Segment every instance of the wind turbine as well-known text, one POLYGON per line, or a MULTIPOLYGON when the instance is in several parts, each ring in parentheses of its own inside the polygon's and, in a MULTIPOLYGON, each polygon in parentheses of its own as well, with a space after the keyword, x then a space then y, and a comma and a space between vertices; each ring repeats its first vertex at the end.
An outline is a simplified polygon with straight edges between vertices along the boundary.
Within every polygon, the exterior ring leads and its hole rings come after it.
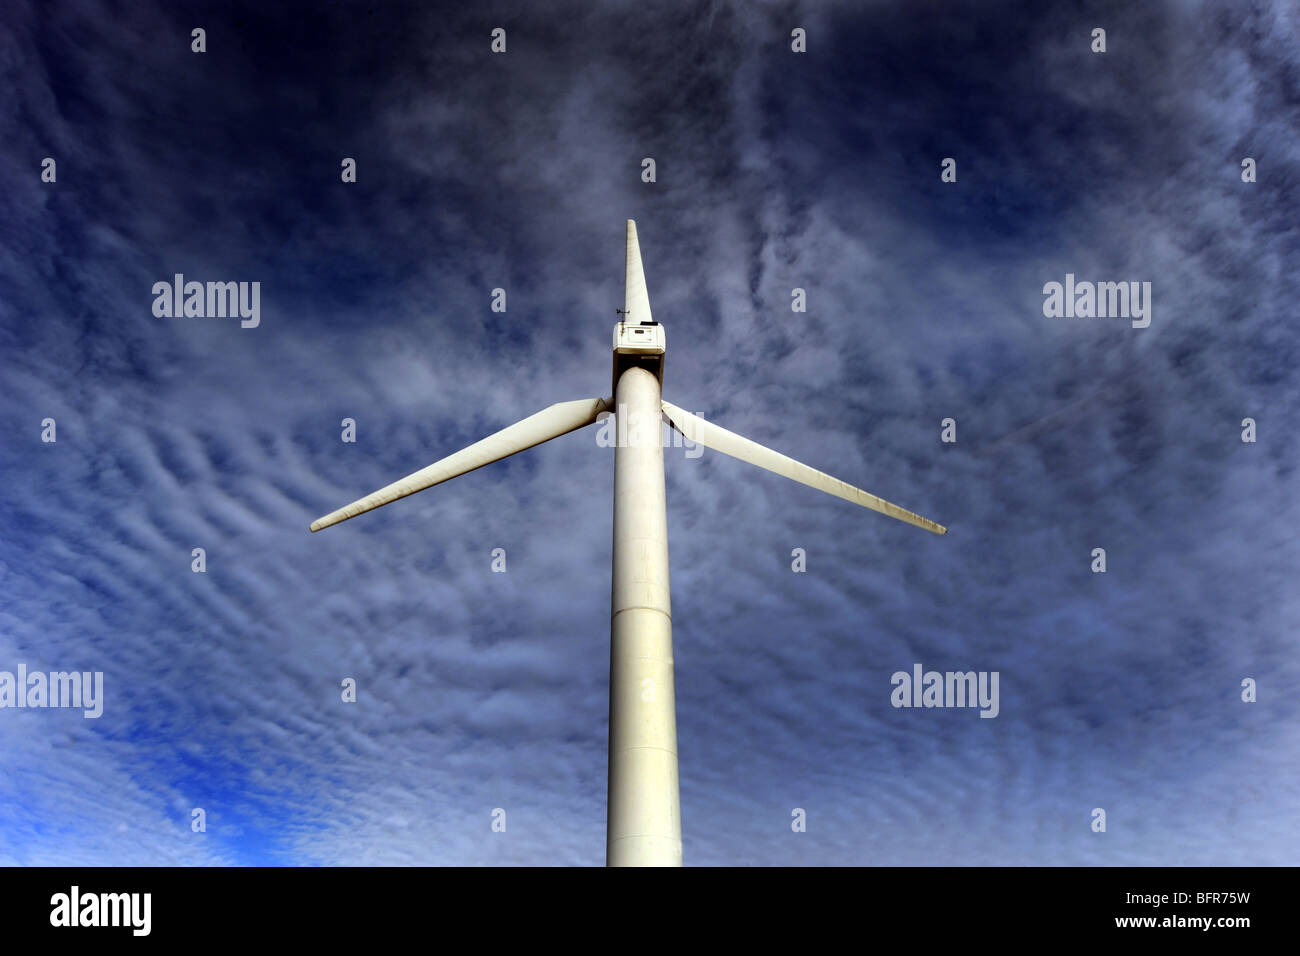
POLYGON ((317 531, 596 422, 603 412, 614 412, 619 427, 615 450, 607 830, 607 865, 681 866, 682 857, 665 492, 661 422, 665 420, 687 439, 843 499, 938 534, 947 534, 943 526, 769 449, 662 400, 661 389, 666 342, 664 328, 652 318, 634 220, 626 220, 625 307, 613 335, 613 396, 558 403, 313 522, 310 529, 317 531))

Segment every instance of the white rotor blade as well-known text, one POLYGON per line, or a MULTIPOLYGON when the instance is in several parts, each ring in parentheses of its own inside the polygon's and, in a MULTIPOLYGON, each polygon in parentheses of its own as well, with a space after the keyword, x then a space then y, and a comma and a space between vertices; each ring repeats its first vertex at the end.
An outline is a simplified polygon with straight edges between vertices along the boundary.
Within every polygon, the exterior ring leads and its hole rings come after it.
POLYGON ((640 251, 635 221, 628 219, 626 223, 625 290, 625 314, 623 321, 633 325, 653 322, 640 251))
POLYGON ((664 400, 661 406, 670 424, 689 440, 864 507, 938 534, 947 534, 947 529, 939 524, 774 451, 689 413, 664 400))
POLYGON ((612 406, 612 399, 587 399, 554 404, 410 475, 319 519, 311 524, 310 531, 315 532, 424 489, 469 472, 595 422, 598 415, 612 406))

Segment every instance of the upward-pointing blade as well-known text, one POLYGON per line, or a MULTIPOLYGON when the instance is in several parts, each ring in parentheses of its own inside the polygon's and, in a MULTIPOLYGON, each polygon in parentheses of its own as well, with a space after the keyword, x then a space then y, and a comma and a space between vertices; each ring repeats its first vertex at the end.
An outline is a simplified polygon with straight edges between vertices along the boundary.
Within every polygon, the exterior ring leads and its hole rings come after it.
POLYGON ((689 413, 664 400, 662 408, 670 424, 688 439, 720 452, 859 505, 938 534, 947 534, 947 529, 943 526, 774 451, 689 413))
POLYGON ((630 219, 626 223, 625 305, 625 315, 622 321, 634 324, 653 322, 638 240, 635 221, 630 219))
POLYGON ((310 530, 315 532, 396 500, 476 469, 595 422, 598 415, 612 406, 612 399, 588 399, 555 404, 480 441, 311 523, 310 530))

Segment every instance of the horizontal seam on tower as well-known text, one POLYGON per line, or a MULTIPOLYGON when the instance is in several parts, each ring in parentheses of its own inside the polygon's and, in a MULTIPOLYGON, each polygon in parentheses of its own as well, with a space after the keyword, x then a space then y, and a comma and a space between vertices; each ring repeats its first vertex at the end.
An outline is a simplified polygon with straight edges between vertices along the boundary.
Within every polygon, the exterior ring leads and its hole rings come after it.
POLYGON ((671 754, 678 757, 677 751, 661 747, 645 745, 644 746, 624 747, 613 752, 617 753, 621 753, 630 751, 647 749, 656 750, 671 754))
POLYGON ((663 614, 671 623, 672 618, 670 613, 666 612, 659 608, 641 605, 622 608, 612 614, 611 620, 623 612, 631 610, 643 610, 654 611, 663 614))

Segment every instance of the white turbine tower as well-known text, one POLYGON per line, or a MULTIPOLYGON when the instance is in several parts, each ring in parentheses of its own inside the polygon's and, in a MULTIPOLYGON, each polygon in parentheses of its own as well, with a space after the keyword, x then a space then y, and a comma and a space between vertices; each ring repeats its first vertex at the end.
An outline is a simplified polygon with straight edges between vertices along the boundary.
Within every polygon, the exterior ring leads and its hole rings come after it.
POLYGON ((665 493, 661 424, 664 419, 689 440, 867 508, 941 535, 945 527, 688 413, 660 397, 666 343, 664 328, 652 319, 634 220, 626 221, 625 313, 613 332, 613 397, 557 403, 472 445, 313 522, 311 532, 322 529, 596 422, 601 412, 615 412, 618 428, 615 455, 612 582, 607 837, 607 865, 681 865, 682 858, 665 493))

